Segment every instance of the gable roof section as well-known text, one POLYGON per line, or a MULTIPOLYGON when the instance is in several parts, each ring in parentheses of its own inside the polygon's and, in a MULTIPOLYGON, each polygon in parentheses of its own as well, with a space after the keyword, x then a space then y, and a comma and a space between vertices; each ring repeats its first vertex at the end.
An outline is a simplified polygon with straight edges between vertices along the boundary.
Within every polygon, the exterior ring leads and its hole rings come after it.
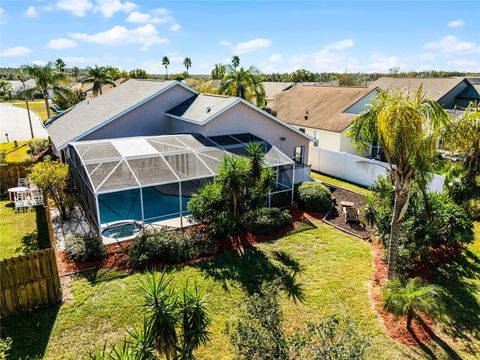
POLYGON ((166 115, 173 118, 203 126, 221 114, 238 104, 242 103, 259 112, 289 129, 312 141, 317 141, 315 139, 297 129, 281 119, 261 109, 247 101, 238 97, 213 95, 207 94, 197 94, 188 99, 167 112, 166 115), (206 110, 210 107, 210 111, 206 110))
POLYGON ((265 96, 266 100, 273 100, 274 97, 278 94, 289 89, 294 86, 294 82, 278 82, 264 81, 266 82, 262 82, 263 88, 264 86, 265 96))
POLYGON ((381 77, 369 85, 370 89, 377 87, 383 90, 398 89, 415 91, 422 85, 422 91, 426 97, 436 101, 438 101, 451 91, 452 89, 465 80, 465 78, 401 78, 381 77))
POLYGON ((324 86, 298 85, 288 91, 277 95, 270 109, 280 118, 294 125, 336 132, 342 132, 351 124, 356 115, 343 112, 350 108, 369 93, 377 90, 364 87, 346 87, 324 86))
POLYGON ((77 140, 114 120, 173 87, 178 85, 186 88, 195 93, 194 90, 177 81, 163 81, 149 80, 131 79, 114 88, 104 95, 91 99, 87 99, 79 103, 65 112, 49 120, 45 124, 51 139, 57 150, 61 149, 70 142, 77 140))

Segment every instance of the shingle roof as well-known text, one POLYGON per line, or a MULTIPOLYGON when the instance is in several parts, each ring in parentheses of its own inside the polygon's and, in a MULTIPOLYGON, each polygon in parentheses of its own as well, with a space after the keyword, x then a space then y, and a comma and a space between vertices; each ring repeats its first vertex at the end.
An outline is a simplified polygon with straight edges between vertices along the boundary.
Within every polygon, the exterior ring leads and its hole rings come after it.
POLYGON ((267 100, 271 100, 276 95, 280 93, 293 86, 295 84, 292 82, 275 82, 265 81, 267 82, 262 82, 265 92, 265 96, 267 100))
POLYGON ((46 127, 52 141, 57 149, 61 148, 71 141, 76 139, 113 118, 120 115, 126 111, 178 82, 174 81, 162 81, 131 79, 114 88, 104 95, 91 99, 86 99, 68 110, 64 113, 47 121, 46 127))
POLYGON ((211 117, 212 117, 229 106, 239 98, 220 95, 204 94, 196 94, 167 112, 167 114, 173 115, 188 120, 201 123, 211 117))
POLYGON ((465 80, 462 78, 401 78, 381 77, 368 86, 373 89, 373 88, 377 87, 383 90, 396 89, 409 90, 413 92, 417 90, 422 84, 422 91, 427 98, 438 101, 457 85, 465 80))
MULTIPOLYGON (((87 97, 91 98, 94 97, 93 92, 93 83, 88 83, 82 84, 81 82, 76 84, 72 87, 75 89, 78 89, 86 93, 87 93, 87 97)), ((103 95, 115 87, 113 86, 108 84, 102 86, 102 93, 103 95)), ((115 81, 115 85, 118 86, 127 81, 129 79, 121 78, 115 81)))
POLYGON ((356 115, 344 113, 344 111, 373 90, 365 87, 343 87, 298 85, 293 88, 285 92, 278 94, 270 108, 281 119, 293 125, 320 129, 337 132, 341 132, 347 128, 352 122, 356 115))

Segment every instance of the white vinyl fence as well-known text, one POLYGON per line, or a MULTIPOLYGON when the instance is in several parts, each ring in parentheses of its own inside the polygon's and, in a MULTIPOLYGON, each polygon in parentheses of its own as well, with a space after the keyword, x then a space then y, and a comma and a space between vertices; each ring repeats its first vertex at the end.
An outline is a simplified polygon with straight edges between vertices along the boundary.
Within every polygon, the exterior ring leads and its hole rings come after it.
MULTIPOLYGON (((310 145, 309 152, 309 162, 313 170, 357 184, 369 187, 374 183, 378 176, 387 174, 386 168, 389 165, 386 163, 342 152, 337 152, 310 145)), ((429 192, 442 192, 445 179, 444 175, 434 174, 433 180, 429 185, 429 192)))

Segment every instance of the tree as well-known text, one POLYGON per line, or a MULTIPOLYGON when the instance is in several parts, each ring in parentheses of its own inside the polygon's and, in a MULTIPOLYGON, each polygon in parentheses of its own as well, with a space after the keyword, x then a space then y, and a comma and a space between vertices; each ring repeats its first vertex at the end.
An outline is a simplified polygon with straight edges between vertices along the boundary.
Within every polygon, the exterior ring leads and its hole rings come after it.
POLYGON ((78 77, 80 72, 80 69, 77 67, 73 67, 71 72, 73 77, 75 77, 75 81, 78 81, 78 77))
POLYGON ((188 75, 189 68, 191 68, 192 64, 191 59, 188 57, 187 56, 184 60, 183 65, 184 65, 186 69, 186 73, 188 77, 188 75))
POLYGON ((226 72, 226 66, 222 64, 215 64, 214 67, 211 72, 212 79, 216 80, 223 79, 224 76, 226 72))
POLYGON ((464 112, 460 116, 456 116, 448 130, 446 136, 447 143, 453 151, 461 151, 464 155, 464 163, 466 170, 466 181, 467 185, 470 189, 474 189, 476 186, 476 180, 480 173, 480 105, 470 104, 464 112))
POLYGON ((240 64, 240 60, 239 56, 235 55, 232 58, 231 63, 233 67, 234 68, 236 69, 239 65, 240 64))
POLYGON ((11 84, 8 80, 4 78, 0 78, 0 98, 4 99, 8 99, 11 98, 13 89, 11 84))
POLYGON ((68 218, 66 202, 67 200, 66 189, 68 176, 69 172, 68 165, 62 163, 58 161, 44 161, 36 164, 32 167, 29 176, 37 186, 39 186, 45 194, 51 195, 63 220, 68 218))
POLYGON ((166 73, 166 77, 164 78, 168 79, 168 66, 170 65, 170 61, 168 57, 166 56, 165 55, 162 59, 162 64, 165 68, 166 73))
POLYGON ((58 72, 63 73, 65 72, 66 65, 62 58, 58 58, 55 62, 55 68, 58 72))
POLYGON ((391 225, 388 264, 388 279, 395 277, 399 243, 400 227, 408 207, 412 189, 412 183, 415 178, 429 177, 437 150, 437 142, 443 125, 448 124, 449 116, 439 103, 433 100, 425 99, 422 95, 420 86, 415 95, 397 91, 380 91, 366 112, 356 117, 349 132, 349 134, 357 148, 364 151, 377 141, 384 151, 388 164, 388 172, 394 187, 395 197, 391 225))
POLYGON ((129 72, 129 77, 137 79, 146 79, 150 78, 150 75, 143 69, 134 69, 129 72))
POLYGON ((440 299, 438 286, 428 284, 418 277, 409 279, 405 283, 398 279, 390 281, 382 294, 382 305, 385 310, 389 311, 398 316, 407 316, 407 329, 411 330, 411 322, 416 312, 422 312, 429 315, 437 315, 443 312, 443 306, 440 299))
POLYGON ((224 76, 220 85, 220 93, 233 96, 237 96, 252 102, 255 101, 257 106, 263 107, 265 103, 265 91, 262 82, 262 77, 259 71, 253 66, 247 69, 241 67, 238 69, 232 65, 228 65, 227 72, 224 76))
POLYGON ((47 64, 42 66, 40 65, 27 65, 24 67, 26 72, 34 79, 36 83, 36 87, 43 95, 47 112, 48 118, 50 118, 51 114, 49 103, 49 89, 51 88, 56 89, 61 81, 65 79, 64 74, 52 68, 52 63, 50 62, 47 64))
POLYGON ((95 67, 87 67, 87 76, 82 82, 82 84, 89 83, 93 83, 93 93, 96 97, 98 94, 102 95, 102 87, 107 84, 116 87, 116 85, 114 81, 110 75, 106 67, 100 67, 96 64, 95 67))
POLYGON ((119 68, 111 66, 107 66, 106 69, 108 75, 115 81, 120 79, 121 77, 122 79, 122 72, 119 68))
POLYGON ((31 137, 33 140, 34 136, 32 123, 29 105, 29 100, 33 95, 34 89, 27 89, 26 84, 26 83, 30 78, 25 67, 21 67, 17 72, 16 77, 22 84, 22 89, 21 93, 24 98, 26 106, 29 123, 31 137))
POLYGON ((86 94, 80 89, 73 89, 67 86, 58 87, 56 93, 55 91, 54 100, 55 103, 60 109, 65 110, 73 106, 82 101, 86 98, 86 94))

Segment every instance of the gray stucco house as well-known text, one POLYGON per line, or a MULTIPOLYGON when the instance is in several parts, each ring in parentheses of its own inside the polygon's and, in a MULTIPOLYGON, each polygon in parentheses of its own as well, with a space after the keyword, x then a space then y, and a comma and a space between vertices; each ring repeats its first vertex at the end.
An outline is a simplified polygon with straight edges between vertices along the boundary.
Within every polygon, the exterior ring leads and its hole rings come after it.
POLYGON ((310 169, 308 165, 308 144, 314 139, 294 127, 240 98, 199 93, 181 82, 131 79, 102 95, 92 99, 87 99, 61 114, 47 121, 46 127, 51 139, 54 152, 65 162, 69 163, 73 180, 80 195, 85 212, 91 226, 105 237, 107 233, 117 236, 126 228, 117 228, 112 234, 111 225, 127 222, 130 228, 138 223, 160 223, 174 219, 181 219, 188 214, 188 200, 205 182, 213 179, 224 156, 246 155, 245 147, 250 142, 258 142, 264 147, 266 164, 276 171, 276 182, 266 200, 270 206, 293 201, 293 184, 310 179, 310 169))

